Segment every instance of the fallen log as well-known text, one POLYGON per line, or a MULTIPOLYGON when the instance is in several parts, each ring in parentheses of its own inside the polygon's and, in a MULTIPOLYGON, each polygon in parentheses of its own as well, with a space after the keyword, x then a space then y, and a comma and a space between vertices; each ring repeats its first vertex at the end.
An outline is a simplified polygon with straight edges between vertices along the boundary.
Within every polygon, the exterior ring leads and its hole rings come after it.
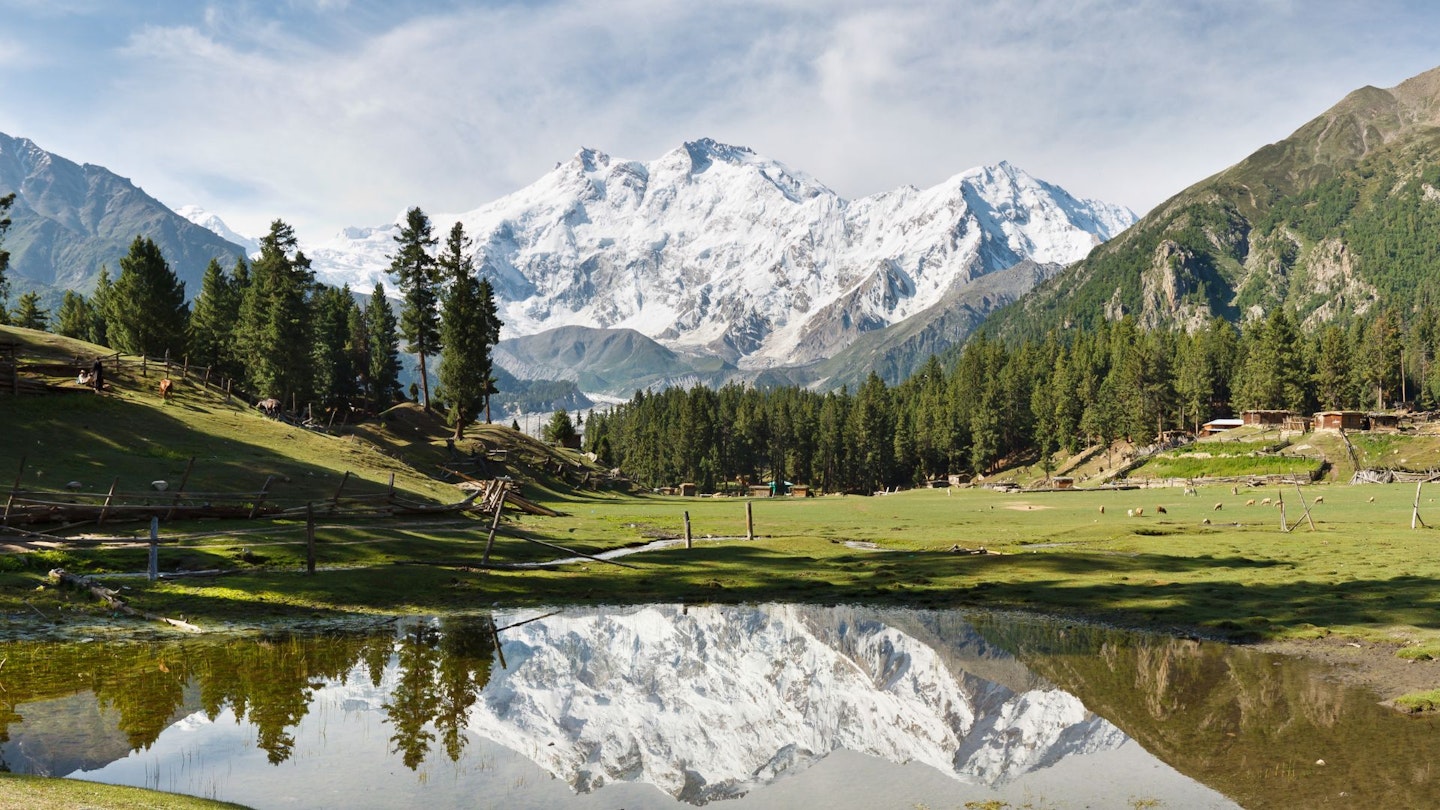
POLYGON ((202 633, 203 629, 184 621, 161 616, 136 609, 125 604, 118 596, 117 592, 102 585, 90 577, 71 574, 61 569, 52 569, 49 573, 49 578, 56 582, 87 590, 112 608, 128 615, 165 623, 187 632, 202 633))

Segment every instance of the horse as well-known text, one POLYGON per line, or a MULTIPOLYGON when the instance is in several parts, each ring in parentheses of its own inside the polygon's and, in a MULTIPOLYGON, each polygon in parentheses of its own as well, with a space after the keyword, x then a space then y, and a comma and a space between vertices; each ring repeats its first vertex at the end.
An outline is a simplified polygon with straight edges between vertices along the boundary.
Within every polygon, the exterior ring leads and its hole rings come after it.
POLYGON ((263 399, 256 403, 256 407, 267 416, 276 417, 280 412, 281 408, 281 404, 279 400, 274 398, 263 399))

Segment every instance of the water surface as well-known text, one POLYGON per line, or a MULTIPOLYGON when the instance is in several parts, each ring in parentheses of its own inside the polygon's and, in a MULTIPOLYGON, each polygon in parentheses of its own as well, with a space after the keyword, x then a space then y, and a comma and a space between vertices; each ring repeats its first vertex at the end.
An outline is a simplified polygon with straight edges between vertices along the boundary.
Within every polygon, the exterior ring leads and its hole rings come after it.
POLYGON ((1018 807, 1211 807, 1440 806, 1440 777, 1429 764, 1440 750, 1435 723, 1386 711, 1369 694, 1332 682, 1314 665, 1220 645, 974 612, 883 610, 774 605, 755 607, 650 606, 601 610, 529 611, 395 624, 368 633, 168 642, 0 645, 0 764, 12 770, 148 787, 235 801, 255 807, 724 807, 956 807, 989 800, 1018 807))

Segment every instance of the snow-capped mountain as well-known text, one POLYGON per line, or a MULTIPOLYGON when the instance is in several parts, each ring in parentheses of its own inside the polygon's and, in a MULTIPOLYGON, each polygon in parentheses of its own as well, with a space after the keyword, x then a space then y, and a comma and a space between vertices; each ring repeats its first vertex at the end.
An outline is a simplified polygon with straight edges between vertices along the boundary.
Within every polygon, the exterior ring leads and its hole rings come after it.
MULTIPOLYGON (((1028 259, 1043 265, 1073 262, 1135 220, 1132 212, 1117 206, 1081 200, 1006 163, 965 171, 930 189, 904 188, 856 200, 844 199, 818 181, 747 149, 707 139, 688 143, 649 163, 620 159, 586 148, 529 186, 466 214, 431 216, 438 236, 459 220, 475 243, 477 264, 495 285, 508 338, 568 325, 633 329, 675 350, 716 355, 745 369, 799 365, 834 355, 861 334, 921 314, 973 280, 1028 259)), ((400 217, 394 225, 347 229, 329 242, 305 247, 320 280, 366 290, 385 277, 400 217)))
POLYGON ((1114 749, 1128 739, 1121 730, 1086 710, 1076 697, 1054 688, 1013 688, 964 671, 952 671, 938 651, 901 630, 844 608, 768 607, 651 607, 632 610, 547 618, 515 626, 503 633, 505 668, 496 667, 471 714, 469 730, 523 754, 583 793, 613 782, 644 782, 694 805, 736 796, 805 768, 840 748, 900 762, 922 762, 967 783, 997 786, 1068 756, 1114 749))
POLYGON ((186 205, 175 209, 176 213, 193 223, 207 229, 228 241, 244 248, 247 256, 254 256, 260 252, 259 240, 244 236, 231 229, 219 216, 196 205, 186 205))

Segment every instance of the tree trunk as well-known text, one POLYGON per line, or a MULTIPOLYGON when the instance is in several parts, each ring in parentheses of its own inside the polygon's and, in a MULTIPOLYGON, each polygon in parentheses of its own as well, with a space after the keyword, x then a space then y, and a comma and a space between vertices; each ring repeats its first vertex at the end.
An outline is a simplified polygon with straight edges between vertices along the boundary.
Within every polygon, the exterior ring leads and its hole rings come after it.
POLYGON ((428 385, 428 376, 426 366, 426 355, 424 351, 420 351, 419 357, 421 376, 422 403, 424 409, 427 413, 431 411, 430 397, 428 385))

